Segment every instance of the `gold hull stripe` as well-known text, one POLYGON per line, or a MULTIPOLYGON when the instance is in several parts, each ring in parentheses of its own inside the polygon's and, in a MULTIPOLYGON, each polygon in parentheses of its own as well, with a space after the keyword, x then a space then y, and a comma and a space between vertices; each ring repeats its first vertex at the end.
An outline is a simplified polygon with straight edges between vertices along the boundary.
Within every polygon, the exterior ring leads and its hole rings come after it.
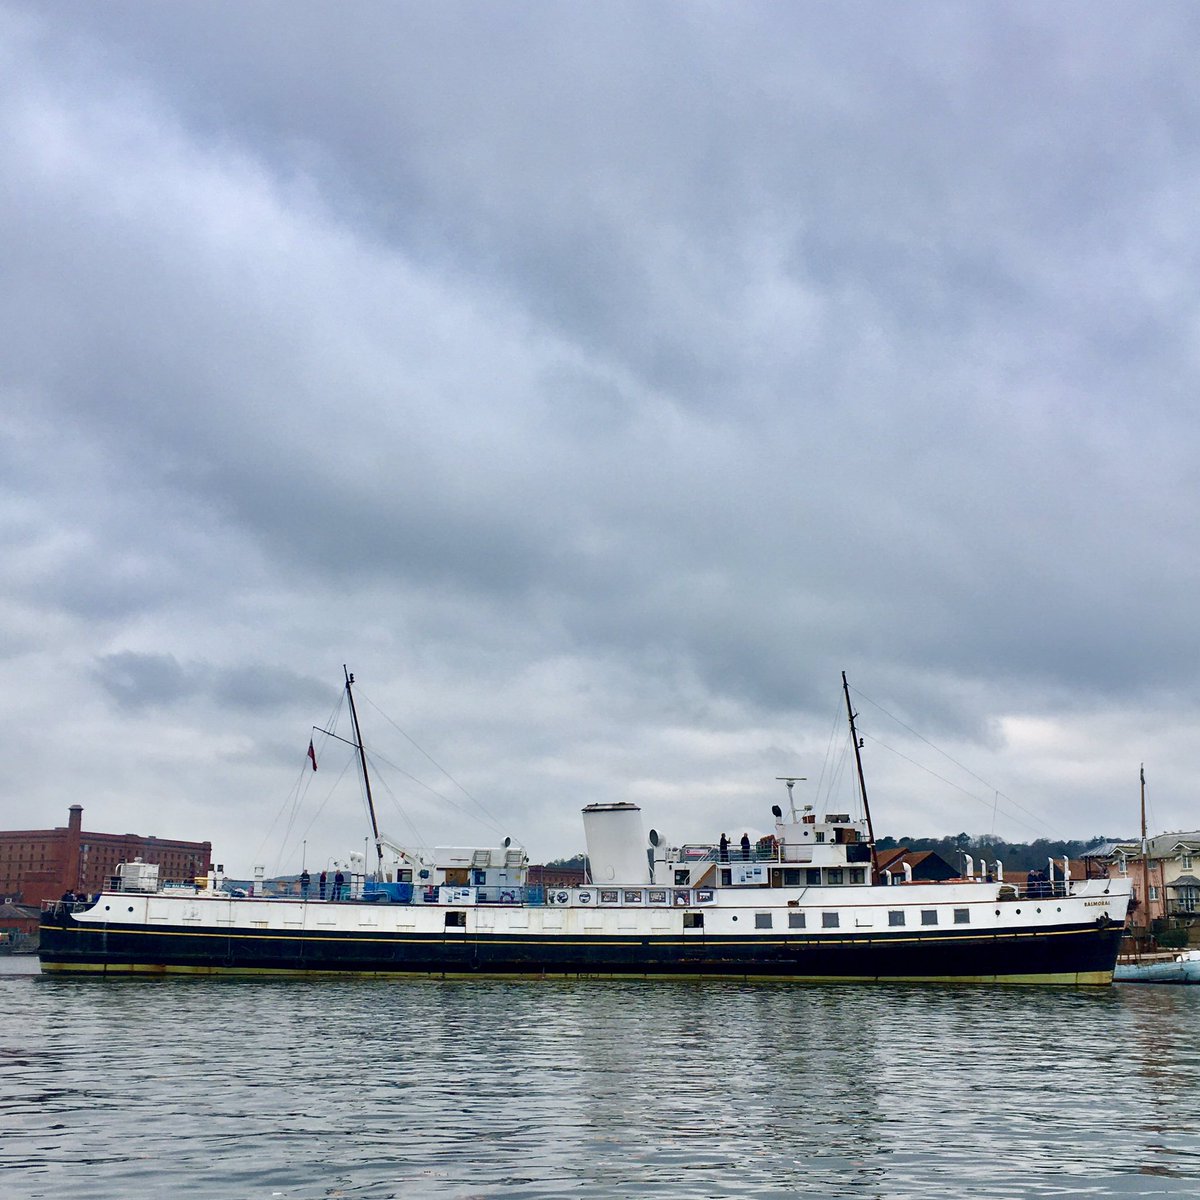
POLYGON ((902 976, 848 975, 831 976, 702 971, 662 973, 637 971, 613 972, 515 972, 402 970, 398 971, 265 968, 211 966, 167 966, 159 964, 118 964, 42 963, 42 971, 54 974, 94 973, 144 975, 180 974, 185 975, 258 976, 327 978, 496 979, 526 979, 550 982, 598 979, 697 980, 752 982, 785 982, 799 984, 877 983, 882 984, 1005 984, 1028 985, 1106 986, 1112 983, 1112 971, 1067 972, 1003 975, 924 975, 902 976))

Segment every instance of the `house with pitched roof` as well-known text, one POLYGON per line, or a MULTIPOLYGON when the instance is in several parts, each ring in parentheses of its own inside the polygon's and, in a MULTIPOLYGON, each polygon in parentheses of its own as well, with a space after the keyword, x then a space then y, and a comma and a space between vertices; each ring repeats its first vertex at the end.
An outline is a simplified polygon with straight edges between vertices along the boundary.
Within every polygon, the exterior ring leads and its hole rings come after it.
POLYGON ((1164 833, 1148 838, 1144 857, 1140 841, 1110 843, 1089 856, 1105 860, 1110 876, 1128 876, 1133 882, 1134 907, 1132 922, 1134 926, 1145 927, 1160 919, 1194 917, 1200 915, 1200 831, 1164 833))

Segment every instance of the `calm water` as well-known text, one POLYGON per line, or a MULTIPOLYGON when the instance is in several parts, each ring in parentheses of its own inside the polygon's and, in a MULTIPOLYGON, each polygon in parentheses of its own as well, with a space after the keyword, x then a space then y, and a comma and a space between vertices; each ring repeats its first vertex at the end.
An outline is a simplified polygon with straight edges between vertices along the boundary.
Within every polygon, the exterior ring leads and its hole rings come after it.
POLYGON ((613 1197, 1021 1197, 1193 1195, 1200 1191, 1200 988, 1117 987, 1100 992, 709 984, 159 980, 58 979, 34 976, 35 959, 0 959, 0 1194, 7 1198, 154 1198, 613 1197))

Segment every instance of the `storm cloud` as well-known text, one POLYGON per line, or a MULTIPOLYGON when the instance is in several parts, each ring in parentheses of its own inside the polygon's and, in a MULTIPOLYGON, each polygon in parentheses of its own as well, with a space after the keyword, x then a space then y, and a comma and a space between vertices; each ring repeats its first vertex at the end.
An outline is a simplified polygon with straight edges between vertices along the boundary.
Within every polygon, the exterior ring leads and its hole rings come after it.
POLYGON ((468 816, 526 841, 535 859, 581 847, 577 808, 596 799, 634 799, 679 838, 765 827, 776 775, 810 776, 807 798, 842 751, 841 669, 858 690, 878 830, 891 833, 1128 834, 1143 760, 1159 828, 1196 827, 1200 21, 1190 4, 8 4, 0 12, 3 820, 10 827, 63 823, 67 803, 85 804, 85 826, 210 839, 231 867, 294 859, 301 828, 323 858, 358 840, 356 801, 317 800, 287 846, 258 845, 298 784, 311 727, 335 708, 347 663, 359 679, 380 756, 408 754, 385 823, 409 822, 429 843, 475 839, 468 816))

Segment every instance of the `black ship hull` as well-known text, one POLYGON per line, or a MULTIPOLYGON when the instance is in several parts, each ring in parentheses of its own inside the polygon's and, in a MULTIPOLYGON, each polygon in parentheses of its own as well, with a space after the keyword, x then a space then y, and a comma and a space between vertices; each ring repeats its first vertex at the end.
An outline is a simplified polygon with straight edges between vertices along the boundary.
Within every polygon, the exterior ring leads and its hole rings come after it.
POLYGON ((801 981, 986 982, 1110 984, 1122 930, 1119 925, 1089 925, 970 934, 937 931, 843 936, 706 936, 703 931, 638 936, 457 933, 260 932, 250 929, 182 929, 151 925, 82 924, 62 912, 43 915, 40 956, 45 971, 117 974, 333 974, 449 976, 774 978, 801 981))

